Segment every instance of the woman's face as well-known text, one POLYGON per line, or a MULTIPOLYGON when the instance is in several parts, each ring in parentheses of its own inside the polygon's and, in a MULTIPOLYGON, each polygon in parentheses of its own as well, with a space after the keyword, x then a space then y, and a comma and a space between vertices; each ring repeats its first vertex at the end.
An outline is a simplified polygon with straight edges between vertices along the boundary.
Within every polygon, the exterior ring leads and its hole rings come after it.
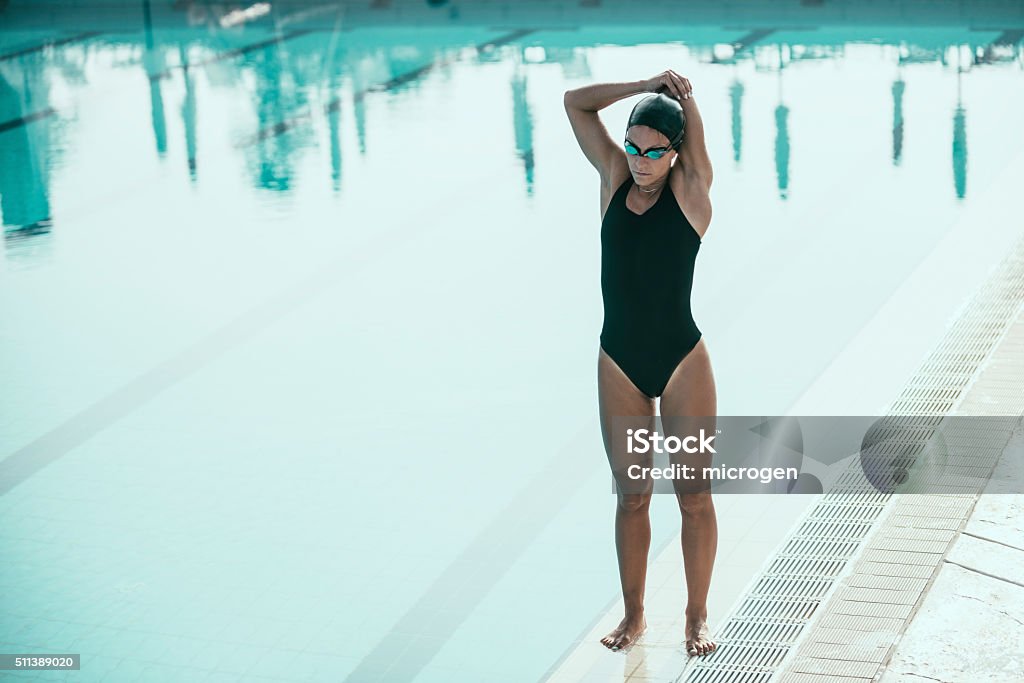
POLYGON ((635 181, 638 185, 658 184, 669 172, 677 153, 668 146, 670 141, 664 134, 650 127, 641 125, 635 125, 627 129, 625 139, 638 149, 640 153, 636 155, 625 153, 635 181), (658 159, 651 159, 644 154, 653 149, 665 149, 669 150, 658 159))

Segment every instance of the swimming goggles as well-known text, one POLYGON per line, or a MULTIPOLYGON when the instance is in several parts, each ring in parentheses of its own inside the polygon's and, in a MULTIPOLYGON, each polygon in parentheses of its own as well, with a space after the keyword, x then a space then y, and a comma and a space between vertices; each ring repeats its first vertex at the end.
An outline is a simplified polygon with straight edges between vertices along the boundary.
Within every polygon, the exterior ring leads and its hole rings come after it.
POLYGON ((626 139, 624 144, 625 146, 625 151, 630 155, 640 155, 645 156, 651 159, 659 159, 667 153, 672 148, 668 147, 663 147, 651 148, 641 153, 639 150, 630 140, 626 139))

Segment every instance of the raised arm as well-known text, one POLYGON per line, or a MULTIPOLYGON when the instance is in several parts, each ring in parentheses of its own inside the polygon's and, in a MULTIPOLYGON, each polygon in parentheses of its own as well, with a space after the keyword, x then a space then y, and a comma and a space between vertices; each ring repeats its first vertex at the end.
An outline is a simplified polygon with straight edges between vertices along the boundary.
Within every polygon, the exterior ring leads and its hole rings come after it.
POLYGON ((566 91, 563 98, 565 109, 575 136, 584 154, 606 182, 609 178, 615 155, 624 153, 621 146, 613 140, 598 115, 598 111, 623 98, 647 91, 648 81, 595 84, 566 91))
POLYGON ((699 169, 699 175, 706 178, 710 187, 710 162, 703 142, 703 128, 695 105, 692 100, 692 87, 689 80, 669 69, 651 78, 632 82, 596 84, 566 91, 563 99, 566 111, 578 142, 586 157, 607 182, 616 155, 624 155, 622 147, 613 140, 598 116, 598 111, 623 98, 640 93, 664 93, 676 98, 683 108, 686 119, 686 132, 681 152, 686 169, 699 169), (689 161, 687 155, 690 149, 698 150, 691 153, 689 161), (691 128, 691 114, 696 124, 691 128), (705 161, 700 161, 701 155, 705 161))
POLYGON ((703 123, 696 103, 692 95, 680 100, 685 118, 685 132, 680 152, 684 170, 688 178, 697 183, 704 189, 709 189, 713 179, 713 173, 711 161, 706 147, 703 123))

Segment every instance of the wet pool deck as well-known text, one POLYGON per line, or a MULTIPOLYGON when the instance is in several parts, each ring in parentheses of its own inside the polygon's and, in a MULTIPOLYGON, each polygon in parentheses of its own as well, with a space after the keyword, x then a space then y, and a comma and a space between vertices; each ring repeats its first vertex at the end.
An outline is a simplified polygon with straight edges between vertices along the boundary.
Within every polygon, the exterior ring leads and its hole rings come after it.
MULTIPOLYGON (((683 610, 686 600, 682 556, 678 534, 649 564, 645 604, 648 628, 641 640, 633 647, 620 653, 611 653, 599 640, 617 626, 623 615, 623 603, 621 598, 584 634, 545 680, 553 682, 662 681, 674 680, 688 657, 683 636, 683 610)), ((808 496, 785 497, 748 494, 716 496, 715 503, 719 524, 718 550, 708 606, 710 628, 714 630, 759 574, 762 564, 772 560, 772 550, 782 542, 808 505, 808 496)))

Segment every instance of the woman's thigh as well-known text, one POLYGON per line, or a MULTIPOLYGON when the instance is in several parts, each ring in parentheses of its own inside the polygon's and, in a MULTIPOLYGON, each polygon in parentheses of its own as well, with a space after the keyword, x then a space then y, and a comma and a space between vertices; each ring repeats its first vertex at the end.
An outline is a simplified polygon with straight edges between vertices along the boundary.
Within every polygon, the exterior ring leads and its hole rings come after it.
POLYGON ((600 420, 604 445, 612 472, 619 484, 620 499, 622 495, 650 494, 650 478, 645 478, 644 482, 637 483, 627 478, 630 465, 650 466, 652 462, 651 454, 636 454, 627 452, 627 429, 654 429, 655 402, 637 389, 625 374, 604 350, 599 347, 598 362, 598 393, 600 420))
MULTIPOLYGON (((690 443, 699 444, 702 439, 715 434, 716 426, 717 402, 716 386, 707 344, 702 336, 697 344, 675 369, 661 398, 660 409, 665 436, 698 437, 690 443)), ((675 480, 677 493, 694 493, 708 490, 707 484, 699 477, 704 467, 712 466, 713 452, 680 453, 672 455, 671 462, 693 467, 694 480, 685 481, 675 480)))

